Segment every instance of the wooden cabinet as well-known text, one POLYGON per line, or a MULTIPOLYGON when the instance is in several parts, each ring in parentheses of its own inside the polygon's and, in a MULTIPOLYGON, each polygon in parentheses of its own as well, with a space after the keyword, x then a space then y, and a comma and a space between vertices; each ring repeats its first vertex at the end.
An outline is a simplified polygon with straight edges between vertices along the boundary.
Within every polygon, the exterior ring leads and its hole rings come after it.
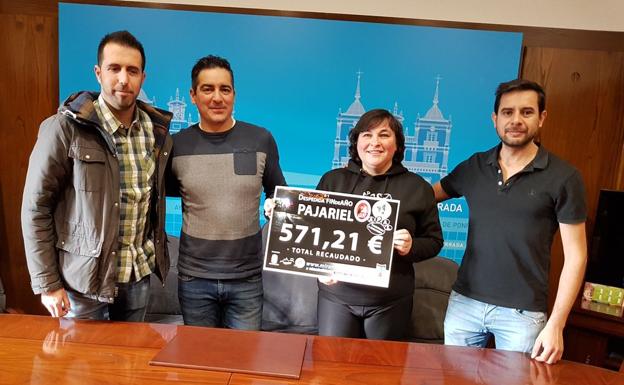
POLYGON ((607 368, 614 370, 618 370, 622 364, 622 359, 624 355, 624 318, 583 309, 575 306, 569 317, 564 334, 565 349, 563 358, 569 360, 607 368))

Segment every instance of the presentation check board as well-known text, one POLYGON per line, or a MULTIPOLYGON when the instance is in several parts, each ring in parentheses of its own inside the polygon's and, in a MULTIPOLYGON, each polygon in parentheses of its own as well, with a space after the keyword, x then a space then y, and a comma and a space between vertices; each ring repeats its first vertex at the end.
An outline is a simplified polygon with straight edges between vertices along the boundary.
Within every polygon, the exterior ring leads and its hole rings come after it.
POLYGON ((264 269, 286 273, 319 277, 332 277, 340 281, 383 287, 388 287, 393 255, 393 234, 396 229, 400 201, 373 197, 305 189, 277 187, 274 196, 275 206, 271 218, 264 262, 264 269))

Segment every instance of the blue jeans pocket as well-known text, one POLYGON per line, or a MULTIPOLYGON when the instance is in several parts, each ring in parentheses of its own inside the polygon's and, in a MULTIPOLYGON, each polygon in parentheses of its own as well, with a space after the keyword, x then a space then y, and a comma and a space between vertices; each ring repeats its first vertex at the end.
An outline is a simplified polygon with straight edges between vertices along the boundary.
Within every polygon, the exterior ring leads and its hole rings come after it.
POLYGON ((519 309, 514 309, 514 313, 521 318, 532 322, 538 325, 546 322, 546 313, 542 312, 531 311, 519 309))

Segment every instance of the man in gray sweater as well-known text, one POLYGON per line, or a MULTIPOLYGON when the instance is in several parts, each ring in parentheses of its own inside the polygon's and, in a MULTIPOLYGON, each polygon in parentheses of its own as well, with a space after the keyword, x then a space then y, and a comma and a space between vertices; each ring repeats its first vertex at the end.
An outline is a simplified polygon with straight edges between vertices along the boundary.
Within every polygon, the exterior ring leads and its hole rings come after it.
POLYGON ((232 115, 235 97, 233 72, 227 60, 214 56, 208 56, 199 60, 192 69, 191 99, 198 109, 201 121, 175 134, 168 191, 173 195, 181 195, 183 207, 183 224, 180 242, 179 269, 179 297, 185 324, 255 330, 261 326, 263 292, 261 271, 262 266, 261 233, 259 223, 259 206, 262 189, 268 199, 272 198, 276 185, 286 185, 280 168, 277 146, 270 132, 263 128, 234 119, 232 115))

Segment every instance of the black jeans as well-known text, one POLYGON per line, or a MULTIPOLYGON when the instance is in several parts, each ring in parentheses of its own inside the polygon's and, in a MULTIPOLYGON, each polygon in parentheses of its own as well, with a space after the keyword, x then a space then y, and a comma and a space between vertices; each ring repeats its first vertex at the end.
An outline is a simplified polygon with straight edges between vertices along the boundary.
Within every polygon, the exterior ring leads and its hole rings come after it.
POLYGON ((318 317, 319 335, 345 337, 392 340, 399 340, 404 339, 410 326, 413 301, 412 296, 407 296, 381 306, 363 306, 347 305, 335 302, 319 291, 318 302, 318 317))

